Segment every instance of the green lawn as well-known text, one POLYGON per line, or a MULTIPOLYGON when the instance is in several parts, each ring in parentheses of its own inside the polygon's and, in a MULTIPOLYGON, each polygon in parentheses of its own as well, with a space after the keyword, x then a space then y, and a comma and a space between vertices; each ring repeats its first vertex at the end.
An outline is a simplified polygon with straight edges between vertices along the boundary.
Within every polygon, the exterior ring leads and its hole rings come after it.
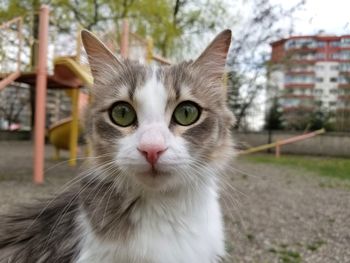
POLYGON ((305 156, 282 155, 280 158, 277 158, 273 155, 264 154, 266 155, 249 155, 240 158, 245 158, 250 161, 258 163, 265 163, 295 167, 301 168, 306 170, 311 171, 323 176, 334 177, 342 179, 346 179, 350 180, 350 159, 340 158, 315 157, 305 156))

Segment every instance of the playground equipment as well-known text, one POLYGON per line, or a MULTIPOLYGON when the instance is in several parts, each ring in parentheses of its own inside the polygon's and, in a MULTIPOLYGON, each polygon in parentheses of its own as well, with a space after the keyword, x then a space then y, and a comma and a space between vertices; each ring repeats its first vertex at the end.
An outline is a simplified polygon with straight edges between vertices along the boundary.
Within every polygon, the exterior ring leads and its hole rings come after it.
MULTIPOLYGON (((59 149, 66 149, 70 151, 70 157, 69 164, 74 166, 76 162, 79 131, 79 116, 82 109, 89 102, 89 95, 79 91, 80 87, 91 87, 93 83, 93 79, 86 65, 82 65, 80 61, 81 45, 78 40, 77 45, 76 56, 64 56, 58 57, 53 60, 53 72, 48 72, 49 25, 49 6, 43 5, 40 9, 39 17, 38 62, 35 72, 26 72, 21 70, 21 54, 23 50, 22 37, 22 33, 23 19, 19 17, 0 25, 0 32, 5 31, 13 25, 16 25, 17 31, 17 44, 18 48, 16 66, 11 72, 3 72, 3 68, 8 68, 0 66, 0 90, 4 88, 14 81, 31 85, 36 87, 36 109, 35 114, 34 147, 33 181, 38 184, 44 183, 44 147, 45 141, 46 93, 47 89, 62 89, 67 90, 72 102, 71 117, 60 120, 52 125, 48 131, 48 136, 50 141, 54 146, 56 150, 56 157, 59 157, 59 149)), ((127 20, 123 20, 122 31, 120 39, 120 48, 112 47, 113 52, 119 52, 122 57, 136 59, 143 58, 143 62, 166 64, 170 64, 170 61, 160 56, 153 53, 153 44, 151 39, 145 39, 135 34, 129 32, 129 25, 127 20)))
POLYGON ((35 128, 34 133, 35 137, 34 144, 34 152, 35 150, 34 159, 34 182, 39 184, 43 183, 44 179, 44 160, 45 132, 46 102, 47 76, 47 58, 48 44, 49 22, 49 9, 47 6, 43 6, 40 10, 39 27, 39 50, 38 65, 36 77, 36 100, 35 123, 35 128))
POLYGON ((316 131, 308 133, 293 137, 277 141, 273 143, 263 145, 255 147, 250 148, 246 150, 239 152, 239 155, 244 155, 258 152, 272 148, 275 148, 275 154, 276 158, 280 157, 281 153, 281 146, 284 145, 293 143, 308 139, 324 133, 325 133, 325 129, 321 129, 316 131))
MULTIPOLYGON (((69 96, 71 97, 73 104, 72 106, 74 114, 70 117, 62 119, 50 126, 48 132, 49 141, 54 145, 55 149, 55 159, 60 159, 60 153, 59 155, 61 149, 71 151, 71 155, 75 153, 75 139, 77 135, 71 133, 76 133, 79 135, 81 132, 82 128, 79 122, 79 116, 81 116, 81 112, 88 103, 89 99, 88 95, 81 92, 78 93, 76 89, 69 92, 69 96)), ((69 164, 73 166, 75 165, 75 159, 70 158, 69 164)))
POLYGON ((4 88, 19 77, 20 75, 21 60, 22 44, 22 33, 21 35, 22 29, 23 20, 21 17, 17 17, 1 25, 0 26, 0 30, 3 31, 8 31, 9 28, 14 27, 12 26, 17 27, 17 31, 16 34, 18 41, 18 46, 17 44, 18 50, 16 60, 16 67, 13 72, 9 73, 10 72, 2 72, 5 71, 7 70, 0 67, 0 71, 4 75, 0 75, 1 79, 0 77, 0 91, 4 88))
MULTIPOLYGON (((79 117, 81 111, 88 102, 88 95, 78 91, 78 89, 73 89, 68 92, 72 102, 72 116, 54 123, 49 129, 48 134, 50 142, 54 145, 56 154, 54 158, 59 159, 59 153, 61 149, 70 150, 70 156, 69 164, 73 166, 77 163, 75 158, 77 150, 77 142, 79 135, 79 117)), ((67 78, 67 71, 72 76, 80 80, 81 84, 91 87, 93 84, 93 79, 88 70, 88 68, 81 65, 72 57, 59 57, 54 60, 54 65, 57 72, 59 68, 67 78)))

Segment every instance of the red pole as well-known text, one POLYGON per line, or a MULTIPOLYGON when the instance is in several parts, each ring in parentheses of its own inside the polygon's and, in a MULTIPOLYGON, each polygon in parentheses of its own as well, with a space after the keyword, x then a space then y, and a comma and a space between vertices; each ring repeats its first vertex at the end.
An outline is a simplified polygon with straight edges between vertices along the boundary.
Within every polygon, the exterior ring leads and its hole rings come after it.
POLYGON ((123 58, 127 58, 128 57, 129 33, 129 24, 127 19, 124 19, 122 25, 122 33, 121 38, 120 51, 121 55, 123 58))
POLYGON ((275 157, 278 158, 280 157, 280 148, 281 146, 279 141, 276 142, 275 157))
POLYGON ((35 123, 35 127, 34 134, 35 132, 34 143, 34 171, 33 177, 34 183, 38 184, 42 184, 44 181, 44 164, 45 130, 46 106, 47 73, 47 60, 48 40, 49 18, 49 9, 47 5, 42 5, 40 9, 39 28, 39 43, 38 62, 36 84, 36 100, 35 123))

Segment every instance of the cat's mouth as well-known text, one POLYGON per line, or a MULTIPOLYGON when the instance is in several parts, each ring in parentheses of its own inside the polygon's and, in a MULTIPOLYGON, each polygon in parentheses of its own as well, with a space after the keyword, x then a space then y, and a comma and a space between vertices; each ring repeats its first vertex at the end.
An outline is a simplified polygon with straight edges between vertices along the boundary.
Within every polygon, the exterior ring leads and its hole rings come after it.
POLYGON ((145 176, 153 178, 168 176, 170 175, 170 172, 168 171, 160 170, 160 169, 153 166, 151 168, 146 171, 141 173, 142 176, 145 176))
POLYGON ((173 178, 171 172, 166 170, 160 169, 161 168, 150 167, 149 169, 137 172, 135 175, 138 181, 140 182, 148 188, 155 190, 155 189, 159 189, 163 187, 172 181, 171 178, 173 178))

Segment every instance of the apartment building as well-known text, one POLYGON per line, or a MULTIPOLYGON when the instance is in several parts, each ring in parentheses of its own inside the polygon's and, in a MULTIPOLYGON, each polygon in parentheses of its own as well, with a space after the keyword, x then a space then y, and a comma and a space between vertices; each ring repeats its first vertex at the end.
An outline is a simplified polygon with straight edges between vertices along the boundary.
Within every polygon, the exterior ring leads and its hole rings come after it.
POLYGON ((350 35, 339 36, 335 36, 313 35, 315 36, 294 36, 271 43, 272 51, 269 67, 268 80, 268 97, 271 98, 277 97, 283 112, 283 116, 287 125, 292 127, 296 124, 307 120, 312 113, 316 110, 320 110, 331 113, 333 122, 337 130, 350 130, 350 35))

